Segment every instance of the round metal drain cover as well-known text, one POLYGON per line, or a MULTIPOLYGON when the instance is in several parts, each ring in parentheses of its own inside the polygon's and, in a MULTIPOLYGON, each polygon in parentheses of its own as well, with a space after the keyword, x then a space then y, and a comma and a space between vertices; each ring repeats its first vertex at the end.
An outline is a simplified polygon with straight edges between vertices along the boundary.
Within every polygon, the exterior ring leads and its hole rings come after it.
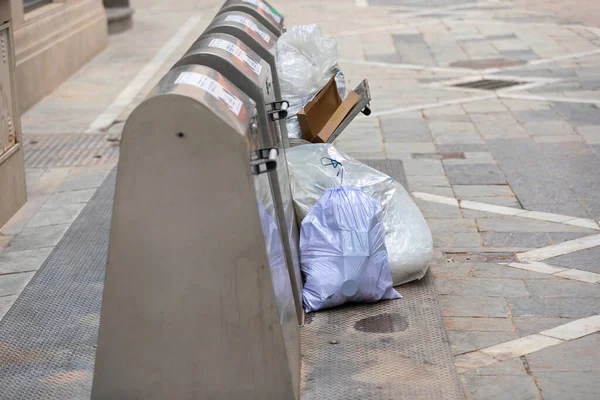
POLYGON ((355 323, 354 328, 359 331, 373 333, 388 333, 405 331, 409 325, 407 318, 398 313, 385 313, 365 318, 360 320, 355 323))

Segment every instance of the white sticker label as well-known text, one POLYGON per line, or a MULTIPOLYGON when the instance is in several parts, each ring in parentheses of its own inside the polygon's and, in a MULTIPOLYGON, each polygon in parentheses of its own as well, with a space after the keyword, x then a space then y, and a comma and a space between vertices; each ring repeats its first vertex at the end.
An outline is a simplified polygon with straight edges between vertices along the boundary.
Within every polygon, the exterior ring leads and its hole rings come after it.
POLYGON ((239 23, 244 25, 249 28, 253 31, 257 33, 267 44, 270 40, 270 35, 269 35, 258 27, 254 22, 242 16, 236 15, 230 15, 226 17, 225 21, 231 21, 239 23))
POLYGON ((281 16, 272 11, 271 7, 259 0, 243 0, 243 2, 249 3, 255 5, 264 11, 274 19, 277 23, 281 23, 281 16))
POLYGON ((258 75, 261 73, 262 67, 259 63, 251 58, 246 52, 236 45, 232 43, 222 39, 214 39, 209 43, 209 47, 220 48, 232 54, 236 57, 242 61, 247 65, 258 75))
POLYGON ((199 87, 221 101, 237 116, 239 115, 243 102, 223 87, 223 86, 213 79, 205 75, 192 72, 182 72, 175 81, 175 84, 185 84, 199 87))

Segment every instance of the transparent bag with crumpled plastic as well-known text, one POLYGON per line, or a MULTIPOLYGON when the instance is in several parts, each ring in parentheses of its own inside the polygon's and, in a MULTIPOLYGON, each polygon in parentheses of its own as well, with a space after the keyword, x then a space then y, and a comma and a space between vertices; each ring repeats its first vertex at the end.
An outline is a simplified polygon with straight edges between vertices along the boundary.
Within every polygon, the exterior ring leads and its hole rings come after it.
POLYGON ((310 25, 299 25, 289 28, 277 41, 277 51, 276 55, 278 76, 281 88, 282 98, 289 102, 288 115, 286 122, 289 137, 300 138, 302 133, 296 115, 318 92, 328 81, 334 75, 340 98, 345 99, 346 87, 344 76, 337 63, 340 54, 337 41, 325 38, 322 33, 319 25, 313 24, 310 25))
POLYGON ((302 221, 325 191, 340 185, 357 187, 365 192, 381 203, 382 209, 382 220, 385 230, 385 240, 393 283, 397 285, 422 278, 426 272, 433 253, 433 242, 431 232, 422 214, 402 185, 387 175, 356 160, 329 144, 309 144, 294 147, 286 150, 293 199, 298 221, 302 221))

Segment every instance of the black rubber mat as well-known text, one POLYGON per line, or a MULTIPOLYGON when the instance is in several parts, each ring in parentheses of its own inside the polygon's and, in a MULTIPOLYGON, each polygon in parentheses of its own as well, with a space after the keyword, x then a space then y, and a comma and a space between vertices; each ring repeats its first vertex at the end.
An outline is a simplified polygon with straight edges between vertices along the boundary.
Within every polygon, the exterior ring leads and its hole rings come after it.
MULTIPOLYGON (((89 400, 91 387, 114 190, 115 174, 113 170, 0 323, 0 399, 89 400)), ((306 400, 365 399, 457 399, 463 397, 451 356, 447 337, 432 279, 429 274, 423 280, 399 287, 405 299, 372 305, 353 306, 309 315, 306 325, 302 328, 303 386, 302 398, 306 400)), ((367 164, 389 174, 406 185, 401 162, 393 160, 368 160, 367 164)))
POLYGON ((115 180, 114 170, 98 190, 0 323, 0 399, 27 399, 62 400, 89 399, 90 395, 99 320, 115 180))

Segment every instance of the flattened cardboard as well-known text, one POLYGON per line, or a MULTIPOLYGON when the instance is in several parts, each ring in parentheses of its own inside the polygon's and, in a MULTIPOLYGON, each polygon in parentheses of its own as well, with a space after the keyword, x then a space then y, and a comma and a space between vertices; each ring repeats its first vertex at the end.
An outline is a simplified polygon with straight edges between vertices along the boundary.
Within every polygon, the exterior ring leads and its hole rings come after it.
POLYGON ((329 121, 331 117, 342 103, 342 101, 339 95, 335 81, 335 77, 332 77, 322 89, 317 94, 312 101, 308 102, 303 109, 300 110, 297 115, 304 139, 310 141, 318 135, 329 121))
POLYGON ((346 98, 330 117, 327 122, 317 135, 309 140, 314 143, 328 143, 328 139, 332 136, 334 132, 348 114, 360 99, 359 95, 353 91, 350 91, 346 98))

